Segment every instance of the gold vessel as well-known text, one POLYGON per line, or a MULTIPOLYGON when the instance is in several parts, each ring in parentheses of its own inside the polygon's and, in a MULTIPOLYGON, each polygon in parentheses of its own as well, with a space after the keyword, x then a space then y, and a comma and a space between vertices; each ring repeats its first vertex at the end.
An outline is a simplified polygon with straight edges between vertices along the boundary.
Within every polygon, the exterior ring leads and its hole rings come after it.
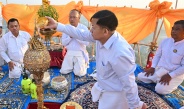
POLYGON ((48 109, 44 106, 43 99, 43 92, 42 81, 44 74, 50 66, 50 62, 51 60, 50 55, 48 51, 42 42, 39 41, 39 37, 40 38, 38 31, 39 32, 43 35, 45 35, 45 40, 47 41, 51 41, 51 39, 52 35, 57 31, 55 30, 47 29, 43 29, 44 26, 48 25, 48 19, 44 16, 48 16, 56 19, 57 18, 58 20, 58 15, 55 9, 51 6, 50 7, 50 2, 47 0, 42 0, 42 5, 38 11, 38 18, 35 23, 35 30, 34 35, 30 41, 29 44, 29 48, 26 52, 23 60, 25 69, 29 71, 33 76, 36 81, 37 89, 37 94, 38 98, 37 105, 38 103, 37 109, 48 109))
MULTIPOLYGON (((56 30, 50 29, 42 29, 41 28, 40 33, 45 36, 45 41, 50 41, 51 44, 53 44, 53 42, 51 38, 54 33, 56 33, 56 30)), ((50 46, 50 45, 49 44, 49 46, 50 46)))
POLYGON ((39 17, 36 21, 36 27, 41 29, 45 27, 43 26, 47 26, 48 24, 48 19, 45 17, 39 17))
POLYGON ((48 24, 48 20, 45 16, 51 17, 52 18, 56 20, 57 22, 59 17, 59 16, 55 8, 50 5, 50 1, 46 0, 42 0, 42 5, 39 9, 37 13, 38 15, 37 23, 36 24, 38 29, 40 29, 39 32, 43 35, 45 36, 46 45, 47 49, 50 49, 50 45, 54 43, 51 38, 54 33, 56 33, 56 30, 50 29, 41 29, 48 24))
POLYGON ((33 76, 36 82, 37 88, 37 93, 38 99, 37 103, 38 105, 37 109, 46 109, 48 108, 44 107, 43 98, 43 92, 42 81, 44 74, 50 66, 50 62, 51 60, 50 55, 46 48, 43 44, 43 43, 38 40, 38 36, 39 37, 36 33, 36 26, 35 28, 35 32, 33 37, 29 42, 29 48, 26 52, 24 56, 23 62, 24 64, 24 68, 30 72, 30 73, 34 75, 33 76))

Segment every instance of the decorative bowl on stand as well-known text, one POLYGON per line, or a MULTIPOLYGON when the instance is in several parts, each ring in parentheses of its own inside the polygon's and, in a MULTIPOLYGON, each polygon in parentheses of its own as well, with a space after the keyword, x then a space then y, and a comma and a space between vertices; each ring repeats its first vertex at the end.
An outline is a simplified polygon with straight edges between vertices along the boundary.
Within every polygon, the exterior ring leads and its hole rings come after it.
POLYGON ((48 51, 49 49, 50 51, 51 44, 54 44, 54 41, 52 41, 52 38, 51 38, 54 33, 56 33, 56 30, 52 29, 40 29, 40 33, 45 36, 45 42, 44 43, 48 51))
POLYGON ((45 35, 45 40, 47 41, 51 41, 51 38, 54 33, 56 33, 56 30, 52 29, 41 29, 40 32, 42 35, 45 35))

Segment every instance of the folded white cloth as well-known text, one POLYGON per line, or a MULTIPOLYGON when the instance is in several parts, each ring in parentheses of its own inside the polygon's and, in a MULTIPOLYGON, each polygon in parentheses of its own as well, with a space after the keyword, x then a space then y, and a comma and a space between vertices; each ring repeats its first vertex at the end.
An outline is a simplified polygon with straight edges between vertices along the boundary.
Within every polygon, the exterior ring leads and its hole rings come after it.
POLYGON ((20 63, 16 62, 14 62, 15 66, 14 65, 14 70, 13 68, 11 72, 9 69, 9 78, 20 78, 22 71, 22 67, 20 63))
POLYGON ((92 100, 93 102, 97 102, 99 99, 102 93, 103 91, 104 93, 104 90, 98 86, 98 82, 96 82, 92 88, 91 92, 92 96, 92 100))

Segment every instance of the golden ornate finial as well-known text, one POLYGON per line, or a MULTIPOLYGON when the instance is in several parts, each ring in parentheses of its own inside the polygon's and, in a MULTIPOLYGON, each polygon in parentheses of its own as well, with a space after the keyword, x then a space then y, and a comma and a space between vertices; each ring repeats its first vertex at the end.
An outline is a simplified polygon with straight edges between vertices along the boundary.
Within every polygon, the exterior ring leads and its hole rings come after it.
POLYGON ((58 20, 59 16, 56 9, 52 6, 50 5, 50 1, 46 0, 42 0, 42 5, 39 9, 38 11, 38 15, 39 17, 43 17, 47 16, 51 17, 56 20, 58 20))
POLYGON ((42 0, 42 5, 46 6, 50 5, 50 1, 46 0, 42 0))
POLYGON ((42 50, 46 50, 46 48, 43 43, 38 40, 39 36, 40 38, 38 30, 36 26, 36 22, 37 23, 35 19, 34 35, 30 41, 28 42, 29 44, 29 49, 32 50, 38 50, 38 51, 42 50))

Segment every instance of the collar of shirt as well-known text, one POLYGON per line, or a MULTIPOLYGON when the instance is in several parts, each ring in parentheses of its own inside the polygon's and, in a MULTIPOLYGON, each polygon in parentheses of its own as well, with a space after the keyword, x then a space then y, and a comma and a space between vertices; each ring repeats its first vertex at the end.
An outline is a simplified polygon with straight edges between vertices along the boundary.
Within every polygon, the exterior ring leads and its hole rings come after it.
MULTIPOLYGON (((15 37, 10 30, 9 33, 10 31, 9 36, 14 37, 15 37)), ((19 33, 17 37, 22 35, 21 31, 19 31, 19 33)))
POLYGON ((115 33, 108 39, 104 45, 103 46, 100 42, 100 48, 104 47, 105 48, 108 50, 113 43, 117 37, 117 35, 118 37, 117 32, 113 32, 115 33))
MULTIPOLYGON (((175 46, 176 45, 182 43, 184 43, 184 39, 182 40, 174 43, 175 46)), ((173 41, 174 42, 174 39, 172 37, 173 41)))

